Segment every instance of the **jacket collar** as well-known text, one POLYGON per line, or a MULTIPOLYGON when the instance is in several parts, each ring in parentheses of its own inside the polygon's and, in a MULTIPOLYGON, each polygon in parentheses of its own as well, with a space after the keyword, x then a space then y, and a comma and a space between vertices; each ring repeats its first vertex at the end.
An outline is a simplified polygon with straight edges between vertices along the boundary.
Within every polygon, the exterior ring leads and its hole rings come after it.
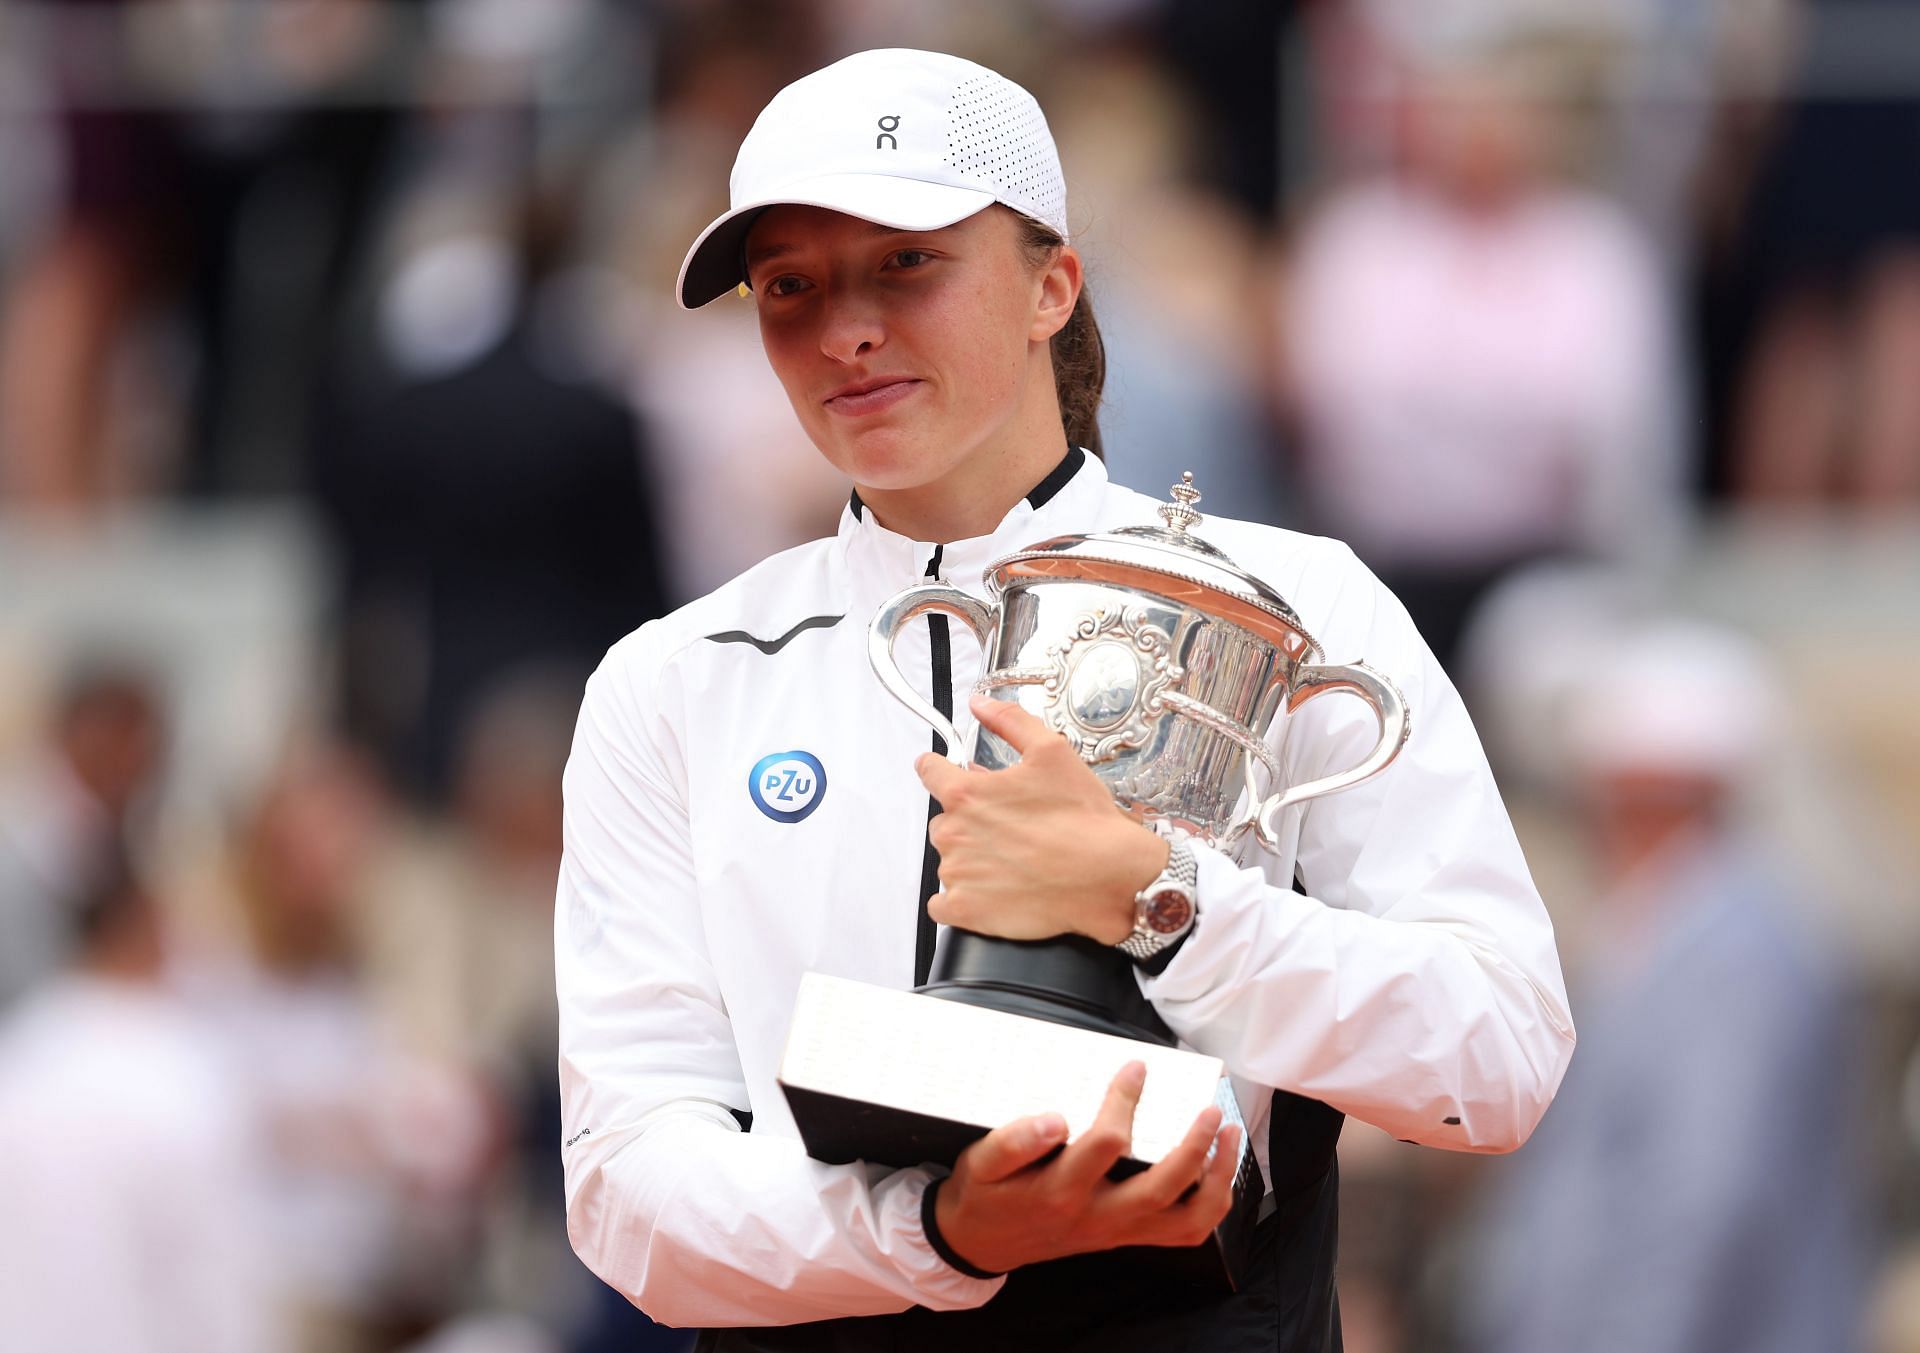
POLYGON ((855 491, 841 517, 837 540, 848 563, 856 601, 873 600, 875 604, 904 587, 925 578, 937 552, 937 575, 972 595, 985 597, 984 571, 994 560, 1049 536, 1086 528, 1108 482, 1104 465, 1090 453, 1071 447, 1058 465, 1014 505, 991 534, 941 544, 914 541, 880 525, 855 491))

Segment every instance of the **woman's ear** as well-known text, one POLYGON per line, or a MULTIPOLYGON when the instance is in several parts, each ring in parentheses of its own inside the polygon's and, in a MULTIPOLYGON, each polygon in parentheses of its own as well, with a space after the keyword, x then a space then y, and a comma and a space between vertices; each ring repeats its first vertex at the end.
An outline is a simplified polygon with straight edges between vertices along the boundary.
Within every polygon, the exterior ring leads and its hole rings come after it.
POLYGON ((1038 303, 1029 335, 1030 342, 1046 343, 1067 323, 1073 312, 1083 285, 1082 260, 1072 245, 1062 245, 1041 275, 1038 303))

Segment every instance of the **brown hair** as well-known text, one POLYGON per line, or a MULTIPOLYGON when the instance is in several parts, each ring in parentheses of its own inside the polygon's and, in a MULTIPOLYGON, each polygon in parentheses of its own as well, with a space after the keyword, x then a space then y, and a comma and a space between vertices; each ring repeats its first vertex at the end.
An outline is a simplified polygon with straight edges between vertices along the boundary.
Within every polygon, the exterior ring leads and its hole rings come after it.
MULTIPOLYGON (((1057 398, 1068 444, 1085 448, 1104 461, 1104 453, 1097 418, 1102 399, 1106 370, 1106 357, 1088 289, 1083 285, 1070 318, 1049 342, 1057 398)), ((1034 267, 1045 266, 1066 240, 1047 225, 1022 214, 1020 242, 1034 267)))

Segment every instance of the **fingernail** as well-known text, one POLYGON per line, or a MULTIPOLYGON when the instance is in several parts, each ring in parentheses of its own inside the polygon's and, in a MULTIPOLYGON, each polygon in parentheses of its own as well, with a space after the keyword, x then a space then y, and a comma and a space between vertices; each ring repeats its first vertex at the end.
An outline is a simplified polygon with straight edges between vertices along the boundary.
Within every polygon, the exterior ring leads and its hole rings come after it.
POLYGON ((989 697, 983 693, 976 692, 969 697, 969 707, 977 713, 982 712, 991 702, 989 697))
POLYGON ((1127 1078, 1129 1082, 1135 1085, 1143 1085, 1146 1078, 1147 1072, 1144 1062, 1136 1060, 1128 1063, 1121 1073, 1127 1078))
POLYGON ((1067 1134, 1067 1125, 1064 1118, 1056 1114, 1043 1115, 1036 1122, 1033 1129, 1036 1142, 1047 1143, 1063 1140, 1067 1134))

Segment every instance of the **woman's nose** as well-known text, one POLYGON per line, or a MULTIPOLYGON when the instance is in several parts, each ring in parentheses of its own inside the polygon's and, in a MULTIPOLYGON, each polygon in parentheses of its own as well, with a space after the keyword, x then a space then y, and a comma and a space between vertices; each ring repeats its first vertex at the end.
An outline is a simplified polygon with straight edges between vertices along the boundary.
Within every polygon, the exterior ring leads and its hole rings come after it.
POLYGON ((856 293, 843 292, 827 301, 821 333, 821 348, 827 356, 841 362, 851 362, 859 359, 884 342, 885 332, 877 309, 870 300, 856 293))

